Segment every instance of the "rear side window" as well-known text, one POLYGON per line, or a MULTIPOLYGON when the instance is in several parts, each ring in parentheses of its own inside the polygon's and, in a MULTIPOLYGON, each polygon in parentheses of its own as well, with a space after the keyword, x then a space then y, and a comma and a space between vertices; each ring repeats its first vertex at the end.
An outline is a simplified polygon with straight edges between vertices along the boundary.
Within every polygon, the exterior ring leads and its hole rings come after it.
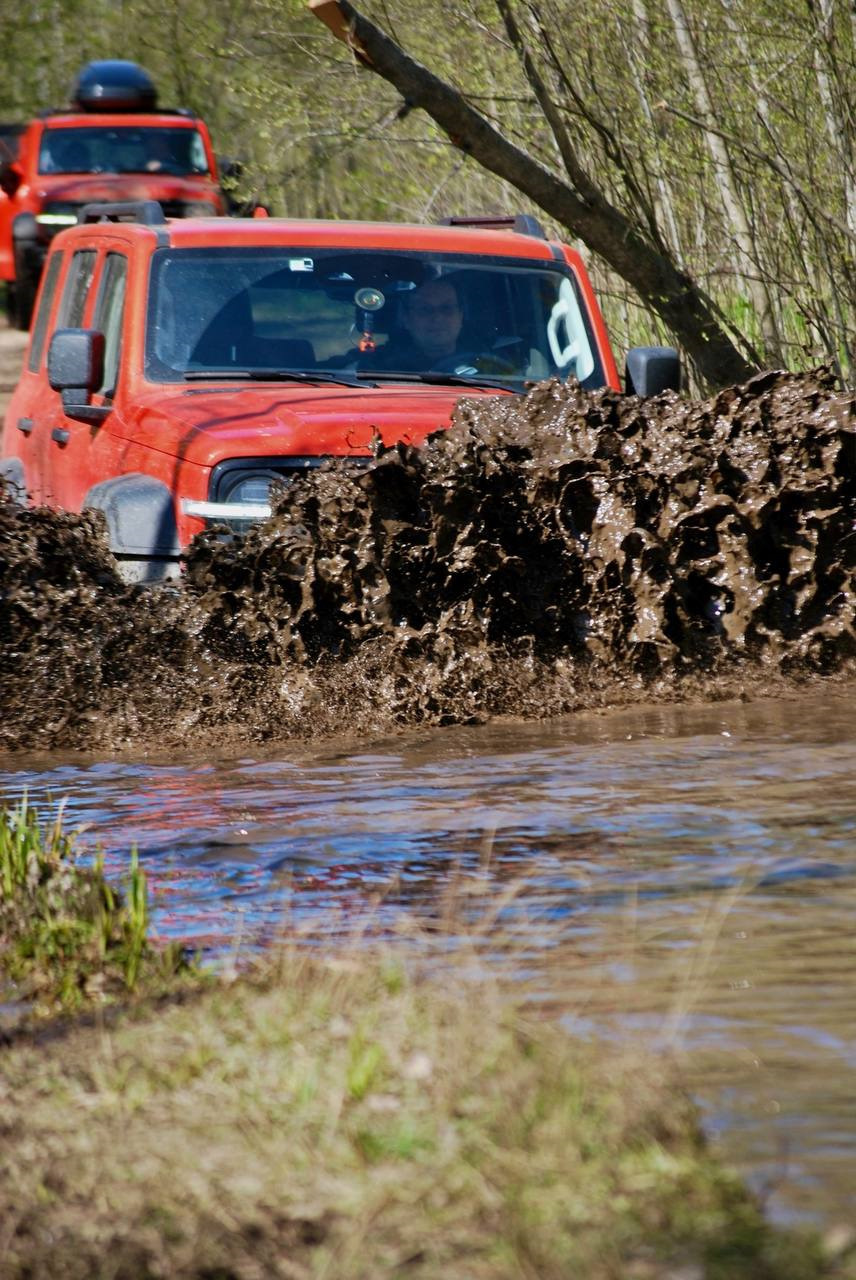
POLYGON ((107 257, 102 277, 94 323, 94 327, 105 335, 104 376, 99 392, 104 395, 110 395, 114 392, 118 375, 127 273, 127 260, 123 254, 111 253, 107 257))
POLYGON ((28 363, 28 367, 32 372, 37 372, 41 364, 47 332, 48 322, 62 261, 63 254, 60 250, 52 255, 48 264, 43 284, 38 312, 34 323, 28 363))
POLYGON ((66 280, 57 322, 59 328, 81 326, 89 290, 93 278, 96 259, 96 250, 79 250, 73 255, 66 280))

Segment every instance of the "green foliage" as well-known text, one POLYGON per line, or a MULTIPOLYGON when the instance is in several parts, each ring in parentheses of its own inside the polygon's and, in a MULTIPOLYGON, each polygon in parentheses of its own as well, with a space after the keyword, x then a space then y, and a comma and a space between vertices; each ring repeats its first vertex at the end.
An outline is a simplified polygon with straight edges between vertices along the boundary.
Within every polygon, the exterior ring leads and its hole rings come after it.
MULTIPOLYGON (((706 131, 667 0, 590 0, 582 22, 558 0, 510 1, 523 39, 581 162, 603 192, 654 242, 666 244, 689 275, 702 284, 747 347, 759 348, 764 361, 800 368, 832 358, 846 378, 854 377, 856 190, 852 122, 856 115, 854 29, 845 4, 805 5, 796 0, 682 0, 687 21, 713 115, 706 131), (714 133, 727 147, 737 201, 748 219, 750 244, 741 251, 711 150, 714 133), (761 295, 767 295, 771 314, 761 315, 761 295)), ((0 118, 16 118, 63 99, 77 69, 91 57, 136 58, 154 74, 163 102, 189 105, 210 122, 217 150, 244 163, 239 192, 287 215, 427 221, 453 212, 512 211, 521 208, 521 196, 478 167, 420 112, 408 111, 389 84, 359 66, 299 0, 247 0, 238 9, 227 0, 55 0, 50 6, 0 2, 5 40, 0 48, 0 118)), ((367 0, 360 7, 424 64, 458 88, 478 111, 549 169, 566 179, 558 148, 494 4, 478 0, 439 0, 415 7, 398 0, 367 0)), ((657 340, 657 323, 615 278, 606 280, 607 310, 616 347, 657 340)))
POLYGON ((161 982, 186 967, 180 949, 173 947, 157 952, 148 939, 147 886, 135 849, 132 853, 126 900, 106 881, 100 854, 89 868, 77 861, 75 837, 63 831, 61 806, 52 824, 42 826, 37 811, 24 798, 17 807, 0 809, 0 969, 20 995, 34 1002, 40 1009, 75 1008, 92 999, 105 1000, 138 989, 142 983, 161 982))

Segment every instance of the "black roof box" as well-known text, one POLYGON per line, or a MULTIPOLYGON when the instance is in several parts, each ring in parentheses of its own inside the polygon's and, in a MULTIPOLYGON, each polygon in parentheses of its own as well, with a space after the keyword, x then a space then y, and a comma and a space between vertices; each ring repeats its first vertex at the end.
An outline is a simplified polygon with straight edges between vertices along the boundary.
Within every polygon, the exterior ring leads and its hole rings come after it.
POLYGON ((78 74, 71 91, 72 105, 82 111, 150 111, 156 109, 157 91, 149 75, 142 67, 132 62, 119 60, 91 61, 78 74))

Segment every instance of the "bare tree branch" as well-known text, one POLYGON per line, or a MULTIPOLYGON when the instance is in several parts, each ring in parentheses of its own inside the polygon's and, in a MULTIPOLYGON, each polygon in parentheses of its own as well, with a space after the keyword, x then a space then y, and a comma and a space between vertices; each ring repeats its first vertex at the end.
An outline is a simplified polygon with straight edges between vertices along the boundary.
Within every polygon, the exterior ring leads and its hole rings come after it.
POLYGON ((699 129, 710 130, 742 151, 746 156, 767 166, 788 184, 798 196, 806 211, 812 218, 825 223, 856 244, 856 232, 813 199, 805 187, 797 180, 789 166, 776 156, 749 143, 734 134, 712 125, 662 100, 655 105, 655 110, 663 111, 687 122, 699 129))
POLYGON ((606 261, 662 319, 695 364, 703 379, 713 385, 724 385, 745 379, 754 372, 757 365, 734 345, 714 305, 694 280, 681 270, 669 253, 652 245, 633 221, 605 198, 580 165, 572 186, 511 142, 482 116, 454 87, 417 62, 347 0, 340 0, 339 7, 347 23, 347 38, 370 69, 393 85, 409 103, 424 110, 466 154, 507 182, 606 261))

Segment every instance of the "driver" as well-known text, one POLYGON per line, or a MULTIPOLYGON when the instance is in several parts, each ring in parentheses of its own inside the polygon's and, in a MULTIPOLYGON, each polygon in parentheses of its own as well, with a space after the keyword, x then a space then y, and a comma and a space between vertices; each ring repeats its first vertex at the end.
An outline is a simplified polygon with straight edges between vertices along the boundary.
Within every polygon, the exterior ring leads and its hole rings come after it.
POLYGON ((457 290, 450 281, 441 279, 425 283, 406 297, 402 309, 402 324, 409 337, 410 343, 428 362, 452 356, 455 352, 463 323, 463 311, 457 290))
POLYGON ((174 147, 173 141, 163 133, 155 133, 148 140, 146 161, 144 167, 147 172, 177 172, 178 162, 174 147))
POLYGON ((455 356, 464 320, 464 312, 456 286, 448 279, 435 279, 422 284, 403 299, 400 310, 400 318, 403 332, 378 349, 370 363, 373 367, 405 372, 416 372, 429 370, 439 361, 447 360, 455 356))

